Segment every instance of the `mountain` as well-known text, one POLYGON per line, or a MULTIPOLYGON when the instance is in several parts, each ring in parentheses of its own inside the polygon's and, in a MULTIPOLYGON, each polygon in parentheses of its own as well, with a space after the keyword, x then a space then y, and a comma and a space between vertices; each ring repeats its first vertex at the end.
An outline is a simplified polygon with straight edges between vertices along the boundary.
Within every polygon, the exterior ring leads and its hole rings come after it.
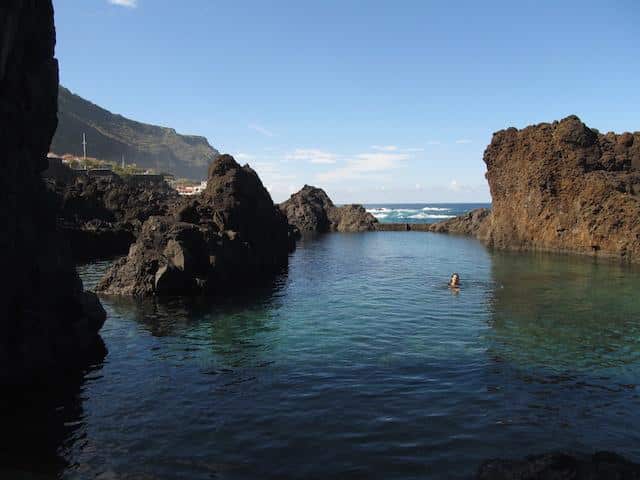
POLYGON ((86 134, 87 156, 119 162, 124 154, 126 163, 135 163, 139 166, 172 173, 177 176, 194 179, 200 179, 206 176, 208 166, 219 154, 204 137, 178 134, 174 129, 141 123, 110 112, 74 94, 60 85, 58 101, 59 113, 59 123, 50 150, 59 154, 70 154, 82 156, 82 134, 86 134))

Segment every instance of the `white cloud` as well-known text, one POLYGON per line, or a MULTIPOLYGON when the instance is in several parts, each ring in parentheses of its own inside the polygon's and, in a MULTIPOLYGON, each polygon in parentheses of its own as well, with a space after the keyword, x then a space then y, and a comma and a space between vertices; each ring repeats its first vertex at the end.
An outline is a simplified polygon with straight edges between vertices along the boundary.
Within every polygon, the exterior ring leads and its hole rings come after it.
MULTIPOLYGON (((260 125, 251 123, 253 124, 248 124, 248 128, 268 137, 273 137, 274 133, 266 128, 260 125)), ((125 1, 123 0, 118 0, 121 1, 125 1)))
POLYGON ((251 160, 255 158, 254 155, 246 153, 240 152, 236 154, 235 155, 235 159, 238 160, 246 161, 251 160))
POLYGON ((471 140, 467 139, 459 139, 454 143, 459 144, 468 144, 472 143, 471 140))
POLYGON ((296 149, 293 153, 289 154, 285 157, 288 160, 308 161, 315 164, 331 164, 336 163, 337 159, 337 155, 332 153, 316 149, 296 149))
POLYGON ((388 152, 393 151, 397 151, 398 147, 395 145, 372 145, 371 148, 375 150, 382 151, 386 151, 388 152))
POLYGON ((297 182, 297 177, 291 173, 280 171, 280 164, 272 162, 255 162, 251 166, 256 171, 275 202, 281 201, 289 197, 291 194, 296 192, 300 187, 295 185, 297 182))
POLYGON ((453 191, 459 191, 461 187, 461 186, 457 180, 453 179, 450 183, 448 188, 453 191))
POLYGON ((317 176, 318 180, 323 181, 328 181, 350 179, 383 172, 395 169, 399 167, 401 162, 409 158, 407 154, 393 153, 365 153, 356 155, 354 158, 347 159, 345 166, 334 170, 322 173, 317 176))
POLYGON ((108 4, 109 3, 113 5, 121 6, 129 8, 136 8, 137 6, 137 1, 139 0, 108 0, 108 4))

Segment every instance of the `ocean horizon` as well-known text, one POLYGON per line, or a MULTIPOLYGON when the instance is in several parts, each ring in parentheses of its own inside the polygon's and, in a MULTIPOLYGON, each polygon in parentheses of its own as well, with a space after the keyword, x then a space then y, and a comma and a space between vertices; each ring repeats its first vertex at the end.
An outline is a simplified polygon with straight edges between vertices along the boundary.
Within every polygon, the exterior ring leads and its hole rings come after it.
POLYGON ((369 203, 363 204, 367 211, 373 215, 381 223, 413 223, 417 224, 428 223, 435 223, 459 216, 478 208, 491 208, 491 203, 448 203, 432 202, 430 203, 369 203))

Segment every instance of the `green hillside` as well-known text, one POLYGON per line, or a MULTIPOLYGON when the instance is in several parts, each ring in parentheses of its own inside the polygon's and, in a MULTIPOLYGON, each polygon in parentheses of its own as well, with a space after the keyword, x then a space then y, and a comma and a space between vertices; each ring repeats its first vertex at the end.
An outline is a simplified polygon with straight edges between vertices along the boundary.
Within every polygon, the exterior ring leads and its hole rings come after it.
POLYGON ((134 163, 141 167, 170 172, 180 177, 199 179, 206 176, 208 164, 219 154, 204 137, 177 134, 174 129, 141 123, 110 112, 74 94, 60 85, 59 94, 59 124, 50 149, 54 153, 82 156, 82 134, 86 135, 89 156, 111 161, 120 162, 124 154, 126 163, 134 163))

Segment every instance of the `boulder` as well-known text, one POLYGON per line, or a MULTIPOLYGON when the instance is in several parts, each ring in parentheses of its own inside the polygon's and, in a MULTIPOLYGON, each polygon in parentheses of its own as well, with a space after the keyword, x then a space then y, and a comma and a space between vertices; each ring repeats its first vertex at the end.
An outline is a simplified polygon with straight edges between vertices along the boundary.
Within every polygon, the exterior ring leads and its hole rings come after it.
POLYGON ((105 313, 94 294, 84 292, 67 247, 56 226, 56 210, 41 178, 41 172, 49 166, 46 157, 57 122, 58 65, 54 57, 55 35, 53 8, 50 0, 35 1, 11 0, 0 5, 0 30, 2 37, 0 61, 0 150, 4 159, 0 162, 0 214, 3 224, 0 234, 0 250, 3 256, 2 266, 6 277, 0 292, 0 384, 42 382, 86 368, 87 363, 105 355, 104 345, 98 333, 105 319, 105 313))
POLYGON ((376 229, 377 220, 360 205, 348 205, 336 207, 323 189, 306 185, 298 192, 291 195, 290 199, 280 204, 280 208, 287 217, 290 224, 294 226, 302 233, 351 232, 372 231, 376 229))
POLYGON ((230 155, 221 155, 210 165, 208 187, 199 198, 183 198, 173 209, 170 215, 150 217, 143 225, 136 243, 131 246, 128 256, 116 262, 97 286, 97 290, 104 294, 133 296, 203 294, 221 293, 270 278, 287 265, 289 253, 295 248, 295 240, 285 217, 274 204, 256 173, 249 166, 239 166, 230 155))

